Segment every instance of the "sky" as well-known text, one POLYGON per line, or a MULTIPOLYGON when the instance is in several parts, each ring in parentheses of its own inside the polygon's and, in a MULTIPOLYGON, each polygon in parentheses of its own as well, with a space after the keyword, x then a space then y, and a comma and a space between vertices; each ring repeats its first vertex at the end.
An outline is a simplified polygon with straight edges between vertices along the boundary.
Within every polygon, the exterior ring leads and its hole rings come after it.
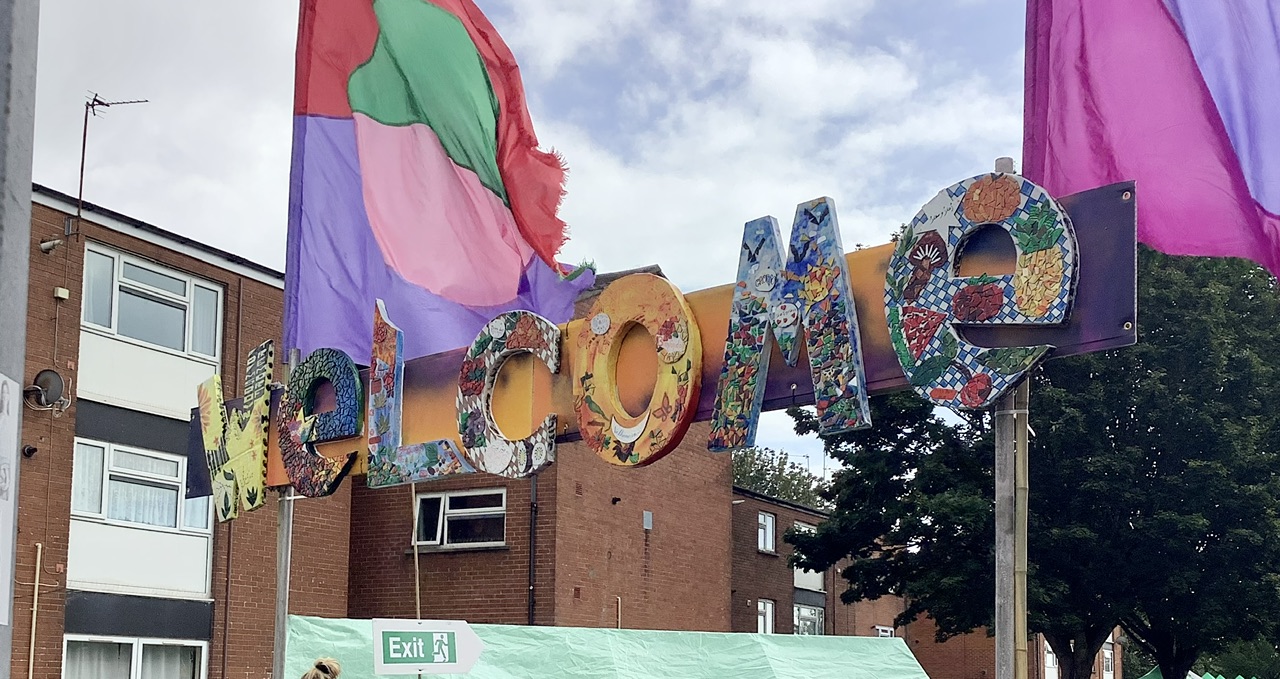
MULTIPOLYGON (((476 0, 517 55, 539 141, 563 154, 570 168, 563 214, 572 238, 560 257, 565 262, 594 261, 601 272, 656 264, 685 292, 733 281, 743 223, 768 214, 789 225, 797 204, 823 195, 834 199, 845 248, 881 243, 944 186, 990 169, 996 156, 1020 156, 1024 2, 1011 0, 476 0)), ((59 0, 41 3, 34 182, 75 195, 85 99, 93 92, 110 101, 145 99, 150 103, 111 107, 89 123, 84 199, 280 270, 284 265, 294 61, 298 7, 296 0, 224 0, 204 4, 166 0, 59 0)), ((786 450, 817 474, 824 467, 820 441, 795 437, 784 413, 763 416, 757 443, 786 450)))

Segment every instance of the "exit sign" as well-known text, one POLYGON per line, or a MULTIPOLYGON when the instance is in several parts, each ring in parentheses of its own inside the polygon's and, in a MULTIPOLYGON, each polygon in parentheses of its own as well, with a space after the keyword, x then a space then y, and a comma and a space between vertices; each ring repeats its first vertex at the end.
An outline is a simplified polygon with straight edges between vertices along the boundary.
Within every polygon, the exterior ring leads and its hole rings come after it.
POLYGON ((484 644, 465 621, 374 619, 373 623, 374 667, 376 674, 431 674, 464 673, 470 670, 483 650, 484 644))

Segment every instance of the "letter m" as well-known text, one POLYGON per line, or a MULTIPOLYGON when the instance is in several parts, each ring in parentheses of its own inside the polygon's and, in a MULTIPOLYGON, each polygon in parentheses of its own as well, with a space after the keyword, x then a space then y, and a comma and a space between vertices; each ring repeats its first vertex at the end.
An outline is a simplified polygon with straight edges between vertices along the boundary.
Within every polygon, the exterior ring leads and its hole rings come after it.
POLYGON ((712 451, 729 451, 754 446, 758 418, 764 401, 772 345, 768 337, 771 331, 787 365, 795 366, 799 356, 799 335, 803 327, 821 435, 829 435, 871 425, 856 312, 833 202, 827 197, 798 205, 790 240, 790 250, 784 262, 778 225, 771 216, 746 223, 730 314, 723 369, 719 380, 708 446, 712 451))

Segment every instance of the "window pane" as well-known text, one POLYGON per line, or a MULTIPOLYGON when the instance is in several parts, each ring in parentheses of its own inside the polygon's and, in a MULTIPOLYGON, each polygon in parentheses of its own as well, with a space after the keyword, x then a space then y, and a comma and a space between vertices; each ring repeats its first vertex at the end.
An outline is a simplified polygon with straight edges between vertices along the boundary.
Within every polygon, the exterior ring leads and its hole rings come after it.
POLYGON ((85 263, 83 306, 83 321, 104 327, 110 328, 114 288, 114 258, 91 250, 86 250, 85 263))
POLYGON ((460 517, 448 517, 446 525, 446 544, 501 543, 505 540, 505 516, 491 516, 479 517, 464 516, 460 517))
POLYGON ((102 510, 102 488, 104 448, 81 443, 75 446, 73 465, 73 501, 72 510, 100 514, 102 510))
POLYGON ((439 523, 442 498, 438 497, 420 498, 419 513, 419 527, 418 538, 421 543, 438 544, 440 539, 440 527, 439 523))
POLYGON ((195 286, 194 305, 192 319, 192 351, 209 356, 215 356, 217 339, 219 308, 217 302, 218 295, 215 291, 199 286, 195 286))
POLYGON ((459 510, 489 508, 501 508, 503 505, 503 496, 500 492, 499 493, 485 494, 454 496, 448 498, 449 511, 459 510))
POLYGON ((146 294, 122 287, 120 292, 119 316, 117 326, 119 334, 181 351, 185 349, 185 334, 186 312, 183 306, 163 301, 146 294))
POLYGON ((117 450, 113 454, 113 463, 115 467, 139 471, 147 473, 177 478, 179 473, 179 461, 171 460, 146 455, 117 450))
POLYGON ((178 278, 160 273, 125 261, 123 265, 122 274, 124 278, 146 284, 158 289, 167 291, 179 296, 186 297, 186 282, 178 278))
POLYGON ((205 530, 209 528, 210 514, 210 496, 189 498, 184 501, 183 527, 187 528, 205 530))
POLYGON ((112 477, 109 482, 108 517, 112 519, 155 526, 176 527, 178 487, 150 485, 122 478, 112 477))
POLYGON ((77 641, 68 641, 64 671, 64 679, 130 679, 131 671, 132 649, 131 644, 77 641))
POLYGON ((763 634, 772 634, 774 631, 774 601, 765 599, 759 599, 757 609, 758 614, 757 625, 757 632, 763 634))
POLYGON ((147 645, 143 647, 140 679, 199 679, 200 649, 196 647, 147 645))
POLYGON ((771 552, 775 551, 774 529, 775 521, 774 515, 761 511, 758 515, 758 550, 771 552))

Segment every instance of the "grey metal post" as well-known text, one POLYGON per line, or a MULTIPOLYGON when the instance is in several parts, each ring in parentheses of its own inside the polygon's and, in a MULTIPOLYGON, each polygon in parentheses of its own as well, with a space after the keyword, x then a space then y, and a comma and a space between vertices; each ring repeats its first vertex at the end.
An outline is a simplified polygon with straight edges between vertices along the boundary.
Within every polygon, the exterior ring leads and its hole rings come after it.
MULTIPOLYGON (((1025 379, 1021 384, 1001 397, 995 410, 995 601, 996 679, 1026 679, 1028 670, 1026 609, 1027 541, 1027 501, 1029 481, 1028 454, 1028 431, 1029 379, 1025 379)), ((996 172, 1013 172, 1012 158, 998 158, 995 165, 996 172)))
MULTIPOLYGON (((0 374, 23 385, 25 375, 26 329, 28 286, 28 259, 30 250, 31 191, 39 0, 4 0, 0 5, 0 374)), ((13 594, 12 589, 1 603, 11 624, 0 625, 0 679, 9 679, 11 666, 13 594)), ((16 511, 1 529, 0 538, 8 544, 10 573, 16 565, 16 511)), ((18 491, 18 468, 16 464, 12 470, 10 492, 15 499, 18 491)), ((16 450, 4 450, 4 456, 14 460, 20 459, 16 450)), ((13 394, 15 401, 10 407, 21 409, 21 394, 13 394)), ((0 441, 6 449, 19 441, 0 441)))
MULTIPOLYGON (((278 501, 276 598, 273 649, 273 667, 272 678, 277 679, 284 679, 284 672, 290 590, 291 551, 293 532, 293 507, 295 498, 293 486, 289 484, 281 494, 278 501)), ((291 349, 288 360, 288 372, 284 383, 300 361, 298 349, 291 349)))

